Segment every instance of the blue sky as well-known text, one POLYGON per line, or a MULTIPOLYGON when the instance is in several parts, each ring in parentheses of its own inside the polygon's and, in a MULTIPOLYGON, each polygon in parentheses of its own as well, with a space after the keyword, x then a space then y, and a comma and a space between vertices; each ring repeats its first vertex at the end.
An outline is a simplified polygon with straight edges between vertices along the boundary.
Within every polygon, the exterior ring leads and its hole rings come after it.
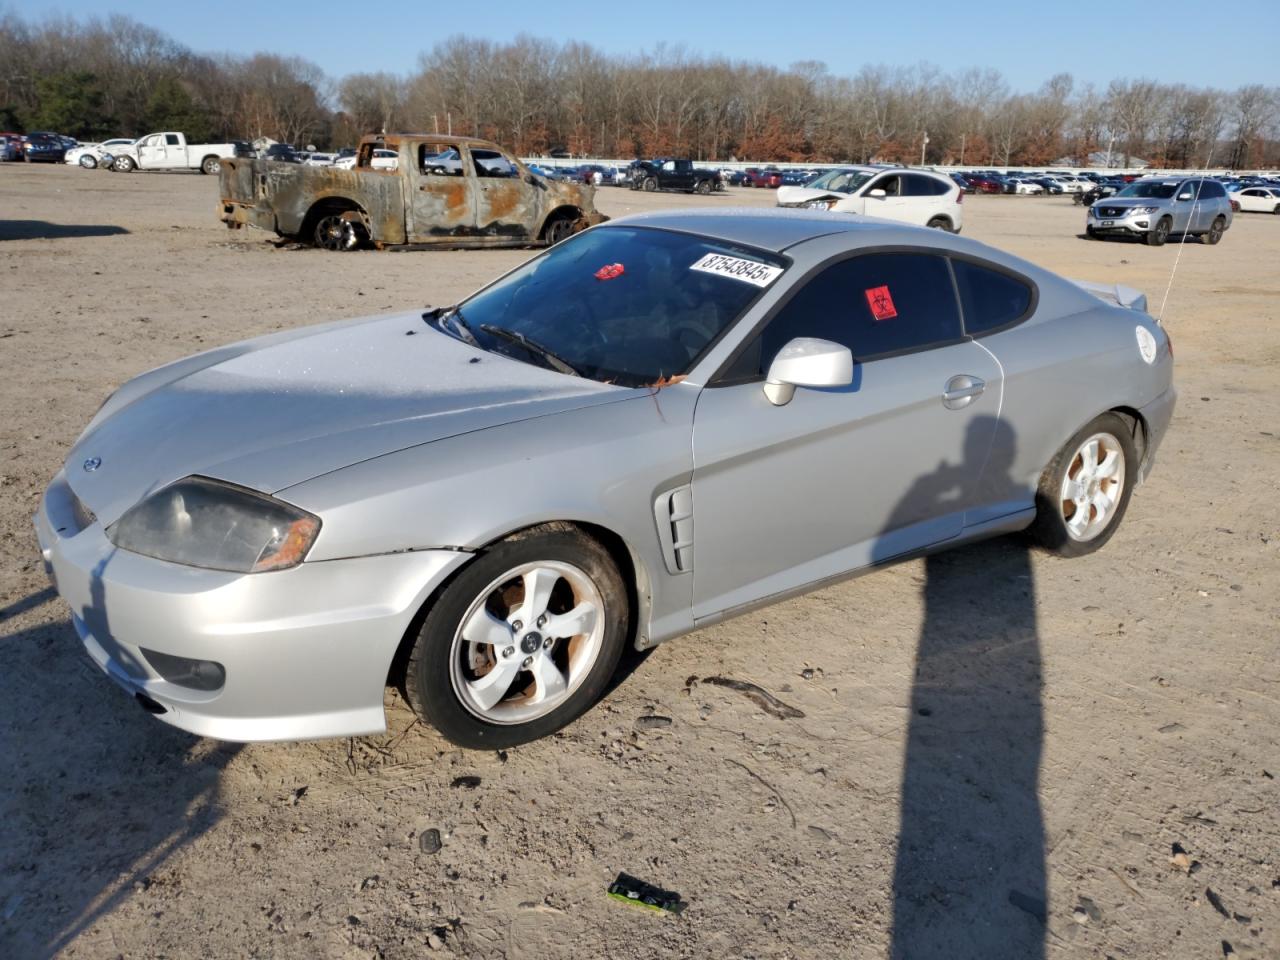
POLYGON ((383 0, 373 3, 362 0, 235 0, 213 4, 184 0, 43 0, 0 1, 0 5, 30 19, 54 13, 88 16, 122 13, 157 28, 198 52, 250 53, 261 50, 308 58, 335 76, 362 70, 410 71, 420 51, 457 32, 503 41, 523 32, 556 40, 579 39, 610 53, 635 53, 664 42, 684 45, 689 51, 784 65, 800 60, 821 60, 836 74, 853 74, 866 62, 908 66, 925 60, 948 71, 973 66, 996 67, 1016 90, 1030 90, 1058 71, 1104 87, 1116 75, 1223 88, 1255 82, 1277 84, 1273 18, 1262 12, 1266 4, 1220 16, 1202 2, 1171 0, 1152 5, 1074 0, 1063 3, 945 3, 759 2, 735 0, 680 4, 665 2, 546 2, 383 0), (1259 31, 1240 26, 1252 18, 1267 26, 1259 31))

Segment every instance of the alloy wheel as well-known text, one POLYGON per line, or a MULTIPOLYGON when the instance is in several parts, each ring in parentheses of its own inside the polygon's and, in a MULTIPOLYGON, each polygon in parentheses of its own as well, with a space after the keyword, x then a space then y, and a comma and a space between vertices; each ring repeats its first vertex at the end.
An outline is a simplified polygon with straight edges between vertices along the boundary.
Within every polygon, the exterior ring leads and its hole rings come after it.
POLYGON ((455 695, 470 713, 489 723, 504 725, 527 723, 552 712, 566 701, 589 675, 602 650, 605 625, 605 608, 601 591, 582 569, 562 561, 541 561, 519 565, 494 579, 472 602, 455 633, 449 655, 450 677, 455 695))
POLYGON ((1073 454, 1064 476, 1060 494, 1060 509, 1069 537, 1080 542, 1092 540, 1104 531, 1111 523, 1124 490, 1126 472, 1125 453, 1118 439, 1110 433, 1098 432, 1085 439, 1073 454))

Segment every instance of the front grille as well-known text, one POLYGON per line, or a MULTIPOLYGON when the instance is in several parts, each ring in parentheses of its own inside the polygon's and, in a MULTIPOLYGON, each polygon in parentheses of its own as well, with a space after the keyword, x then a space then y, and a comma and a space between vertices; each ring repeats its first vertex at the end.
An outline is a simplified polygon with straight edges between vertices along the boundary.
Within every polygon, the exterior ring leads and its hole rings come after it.
POLYGON ((1126 208, 1118 207, 1102 207, 1100 210, 1101 215, 1108 218, 1113 218, 1123 216, 1126 208))
POLYGON ((97 519, 95 514, 73 493, 71 493, 71 502, 73 518, 76 525, 76 532, 80 532, 95 523, 97 519))

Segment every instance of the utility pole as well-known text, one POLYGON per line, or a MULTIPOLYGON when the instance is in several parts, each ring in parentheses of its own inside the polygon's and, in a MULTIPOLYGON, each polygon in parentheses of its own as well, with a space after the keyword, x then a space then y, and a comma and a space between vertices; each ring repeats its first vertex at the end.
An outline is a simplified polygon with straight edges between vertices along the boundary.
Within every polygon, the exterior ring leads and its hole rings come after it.
POLYGON ((451 111, 446 113, 447 119, 447 135, 452 136, 452 126, 451 111))
POLYGON ((965 143, 966 138, 966 134, 962 134, 961 140, 960 155, 959 162, 960 166, 964 166, 965 143))
POLYGON ((925 162, 926 149, 929 142, 929 137, 926 130, 923 134, 922 141, 920 165, 923 166, 925 162))
POLYGON ((433 114, 433 131, 437 136, 439 132, 438 114, 433 114))

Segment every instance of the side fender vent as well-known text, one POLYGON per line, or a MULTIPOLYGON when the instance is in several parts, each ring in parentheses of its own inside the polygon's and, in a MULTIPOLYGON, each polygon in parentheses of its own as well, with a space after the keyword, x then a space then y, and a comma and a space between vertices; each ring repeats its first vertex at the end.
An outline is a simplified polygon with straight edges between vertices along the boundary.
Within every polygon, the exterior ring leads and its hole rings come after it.
POLYGON ((656 525, 668 573, 675 575, 691 572, 693 568, 693 500, 691 486, 686 485, 664 492, 658 496, 654 505, 656 525))

